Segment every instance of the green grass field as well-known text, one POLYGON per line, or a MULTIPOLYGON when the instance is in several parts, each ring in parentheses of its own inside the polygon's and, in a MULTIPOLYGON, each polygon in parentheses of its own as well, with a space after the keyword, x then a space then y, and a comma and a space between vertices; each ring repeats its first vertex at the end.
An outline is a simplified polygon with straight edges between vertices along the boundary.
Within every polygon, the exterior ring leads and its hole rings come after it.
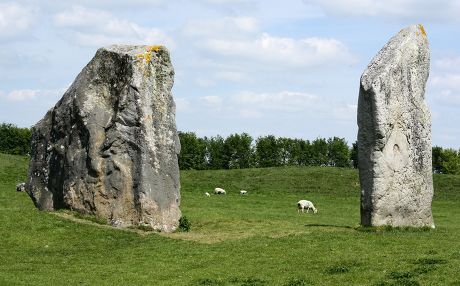
POLYGON ((191 231, 170 234, 120 230, 102 226, 86 220, 80 223, 49 213, 37 211, 26 194, 15 192, 15 183, 25 180, 27 168, 27 158, 0 154, 0 285, 247 285, 460 285, 460 176, 436 175, 433 207, 436 229, 431 231, 401 229, 370 231, 357 228, 359 221, 359 189, 357 171, 351 169, 303 167, 210 171, 186 171, 181 173, 182 212, 192 223, 191 231), (318 214, 298 214, 295 202, 304 198, 314 201, 318 209, 318 214), (226 188, 228 195, 205 197, 204 192, 211 192, 217 186, 226 188), (237 193, 244 188, 249 194, 243 197, 237 193))

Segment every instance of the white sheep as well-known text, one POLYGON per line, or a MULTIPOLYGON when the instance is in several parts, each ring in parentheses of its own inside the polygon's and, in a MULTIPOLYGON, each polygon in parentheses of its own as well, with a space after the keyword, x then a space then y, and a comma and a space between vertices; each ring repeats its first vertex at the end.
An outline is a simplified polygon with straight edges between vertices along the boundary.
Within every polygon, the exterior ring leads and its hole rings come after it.
POLYGON ((215 188, 214 191, 215 194, 219 195, 220 194, 224 194, 225 196, 226 192, 224 189, 220 188, 215 188))
POLYGON ((245 190, 240 190, 240 195, 246 195, 247 193, 247 191, 245 190))
POLYGON ((307 212, 308 213, 311 208, 315 214, 316 212, 317 214, 317 210, 311 201, 305 200, 300 200, 297 204, 298 208, 298 212, 300 212, 300 209, 303 213, 306 208, 307 212))
POLYGON ((210 194, 207 192, 205 192, 205 196, 208 197, 210 197, 210 194))

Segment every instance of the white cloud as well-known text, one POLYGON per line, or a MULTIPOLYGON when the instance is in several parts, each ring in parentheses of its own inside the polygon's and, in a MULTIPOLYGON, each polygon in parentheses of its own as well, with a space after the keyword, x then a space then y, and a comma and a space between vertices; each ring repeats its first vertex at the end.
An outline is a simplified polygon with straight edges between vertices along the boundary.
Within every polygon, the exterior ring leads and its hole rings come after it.
POLYGON ((257 93, 246 91, 237 95, 233 98, 233 102, 235 103, 247 113, 251 110, 253 113, 257 114, 263 111, 272 111, 295 112, 299 112, 318 102, 318 96, 301 92, 283 91, 276 93, 257 93))
MULTIPOLYGON (((269 33, 262 32, 257 19, 250 17, 225 17, 217 19, 209 20, 190 21, 183 27, 182 34, 188 43, 194 43, 193 47, 200 54, 206 55, 207 59, 211 58, 220 65, 224 63, 238 67, 244 66, 248 67, 260 64, 276 69, 283 68, 299 68, 329 64, 351 64, 357 60, 344 43, 334 38, 317 37, 297 38, 275 36, 269 33)), ((228 69, 224 72, 230 72, 235 76, 240 70, 228 69)), ((232 81, 240 81, 241 77, 237 79, 233 76, 232 81)))
POLYGON ((190 110, 191 106, 191 104, 189 100, 185 98, 175 98, 174 100, 176 104, 176 110, 179 111, 185 111, 190 110))
POLYGON ((333 38, 321 38, 317 37, 298 39, 283 37, 276 37, 266 33, 262 33, 255 38, 244 40, 214 39, 209 39, 202 44, 211 51, 221 55, 235 57, 244 60, 250 60, 262 63, 271 64, 279 64, 286 67, 298 67, 315 66, 330 63, 353 63, 355 60, 354 56, 349 52, 345 44, 333 38))
POLYGON ((152 5, 161 6, 169 1, 165 0, 132 0, 128 1, 124 0, 96 0, 98 1, 90 0, 77 0, 69 1, 69 0, 65 2, 73 2, 77 3, 81 5, 84 4, 85 6, 96 7, 100 7, 105 8, 110 7, 111 9, 115 8, 128 9, 132 9, 141 8, 145 5, 152 5))
POLYGON ((357 109, 357 105, 353 104, 348 104, 344 103, 346 104, 339 104, 335 106, 331 106, 330 112, 330 116, 332 119, 339 120, 346 120, 350 121, 352 120, 356 120, 357 109))
MULTIPOLYGON (((434 100, 444 105, 450 106, 454 105, 456 106, 460 105, 460 73, 450 73, 449 72, 442 74, 433 76, 429 83, 435 88, 434 94, 435 94, 434 100)), ((447 70, 456 68, 453 65, 455 61, 453 61, 442 61, 440 66, 444 66, 447 70)))
POLYGON ((83 46, 101 46, 118 43, 129 44, 162 44, 170 47, 174 45, 173 40, 158 28, 152 27, 145 27, 126 20, 117 18, 108 12, 78 6, 74 6, 69 10, 61 12, 55 15, 54 20, 56 26, 70 30, 74 41, 83 46))
POLYGON ((61 88, 59 89, 49 89, 51 90, 43 89, 44 90, 38 89, 22 89, 12 90, 6 94, 0 97, 4 98, 8 101, 15 102, 19 102, 39 100, 44 100, 42 99, 50 100, 54 102, 58 100, 64 93, 68 88, 61 88))
POLYGON ((327 13, 346 15, 359 16, 375 16, 379 14, 394 14, 398 15, 402 13, 411 6, 412 0, 331 0, 327 1, 313 0, 304 0, 305 3, 312 5, 318 5, 327 13))
POLYGON ((435 66, 440 69, 444 70, 448 70, 450 71, 455 70, 459 70, 460 68, 460 56, 456 57, 452 57, 442 58, 435 61, 435 66))
POLYGON ((207 107, 209 107, 215 109, 220 109, 222 105, 223 101, 223 100, 221 97, 217 96, 202 96, 204 97, 200 97, 200 101, 207 107))
POLYGON ((256 19, 251 17, 224 17, 219 19, 209 20, 193 20, 188 22, 184 27, 182 33, 187 37, 193 37, 216 38, 216 37, 231 38, 247 37, 247 36, 256 32, 259 30, 259 25, 256 19))
POLYGON ((37 94, 37 90, 25 89, 21 90, 14 90, 9 93, 6 98, 10 101, 23 101, 30 100, 36 98, 37 94))
POLYGON ((19 36, 31 29, 34 23, 35 23, 37 11, 34 7, 21 5, 17 3, 11 2, 10 3, 0 3, 0 39, 5 38, 9 38, 19 36))
POLYGON ((460 11, 460 5, 459 1, 453 0, 440 0, 436 1, 426 0, 330 0, 326 1, 320 0, 303 0, 308 5, 320 6, 324 13, 341 16, 358 16, 373 17, 377 16, 422 21, 430 20, 443 21, 458 21, 458 15, 460 11))
POLYGON ((229 13, 236 14, 237 14, 239 10, 241 12, 248 13, 248 11, 253 11, 257 8, 258 4, 255 0, 199 0, 195 2, 200 2, 206 5, 216 9, 223 10, 229 13))
POLYGON ((441 90, 438 94, 437 92, 436 97, 435 99, 439 102, 445 105, 452 106, 459 106, 460 104, 460 91, 455 91, 448 89, 444 90, 441 90))
POLYGON ((239 110, 239 114, 242 118, 257 119, 261 118, 263 117, 263 113, 260 111, 252 109, 241 109, 239 110))
POLYGON ((209 87, 213 86, 217 83, 215 81, 208 78, 197 78, 196 77, 195 82, 198 86, 206 88, 209 87))
POLYGON ((438 75, 433 77, 431 81, 433 85, 439 87, 443 89, 450 89, 458 91, 460 91, 460 73, 446 73, 448 74, 438 75))
POLYGON ((331 102, 329 98, 323 97, 313 94, 302 92, 284 91, 273 93, 258 93, 245 91, 233 97, 230 103, 226 105, 227 109, 233 111, 238 111, 239 115, 244 118, 281 117, 288 115, 292 115, 296 117, 301 116, 305 118, 313 118, 328 121, 338 121, 348 122, 356 120, 357 105, 334 101, 331 102))
POLYGON ((246 80, 247 79, 247 75, 246 74, 242 72, 230 71, 219 71, 213 76, 217 79, 220 80, 224 80, 234 82, 241 82, 246 80))

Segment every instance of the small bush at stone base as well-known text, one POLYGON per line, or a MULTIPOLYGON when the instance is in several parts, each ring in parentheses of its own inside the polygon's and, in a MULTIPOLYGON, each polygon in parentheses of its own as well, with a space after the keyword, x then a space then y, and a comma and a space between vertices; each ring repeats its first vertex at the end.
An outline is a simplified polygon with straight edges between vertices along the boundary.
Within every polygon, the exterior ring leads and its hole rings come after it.
POLYGON ((179 220, 179 225, 178 230, 181 232, 186 232, 190 231, 191 225, 191 224, 187 217, 186 216, 182 216, 179 220))

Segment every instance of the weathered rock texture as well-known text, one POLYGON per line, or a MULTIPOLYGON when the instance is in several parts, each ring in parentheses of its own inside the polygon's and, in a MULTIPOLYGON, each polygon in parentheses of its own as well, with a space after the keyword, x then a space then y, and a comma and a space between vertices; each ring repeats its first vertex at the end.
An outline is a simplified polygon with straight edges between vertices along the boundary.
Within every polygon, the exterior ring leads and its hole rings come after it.
POLYGON ((82 71, 60 100, 33 129, 29 173, 26 190, 40 210, 51 210, 66 208, 104 218, 114 226, 145 225, 161 231, 172 231, 177 227, 180 216, 179 170, 177 158, 180 148, 175 122, 175 106, 171 92, 174 73, 167 50, 160 46, 110 46, 98 50, 95 56, 82 71))
POLYGON ((361 76, 361 80, 358 107, 358 140, 359 172, 362 191, 361 198, 361 224, 367 226, 389 225, 394 226, 434 226, 431 209, 433 192, 431 150, 431 120, 430 113, 424 99, 425 86, 429 73, 429 45, 424 28, 420 25, 414 25, 402 30, 388 42, 374 58, 361 76))

